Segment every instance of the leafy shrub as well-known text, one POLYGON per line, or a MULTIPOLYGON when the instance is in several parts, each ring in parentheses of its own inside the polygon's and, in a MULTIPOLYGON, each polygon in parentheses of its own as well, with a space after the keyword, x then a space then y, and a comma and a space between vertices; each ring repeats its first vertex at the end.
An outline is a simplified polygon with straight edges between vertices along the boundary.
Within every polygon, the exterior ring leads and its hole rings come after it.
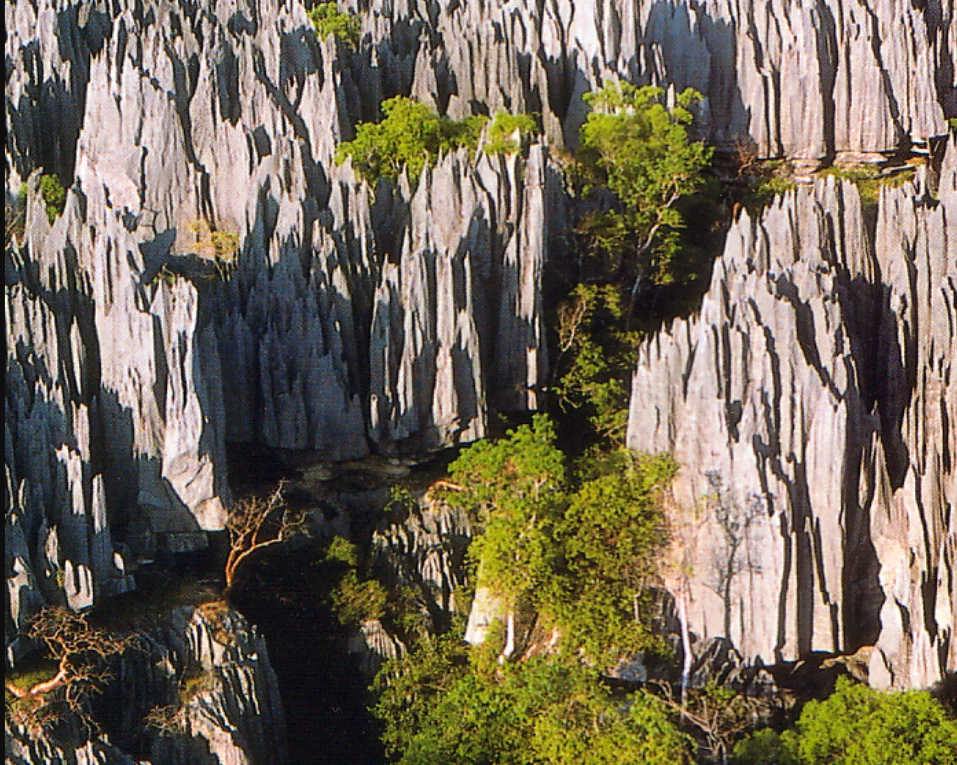
POLYGON ((516 600, 539 589, 550 577, 557 552, 553 524, 561 518, 565 496, 563 492, 565 478, 564 457, 555 444, 555 431, 550 421, 543 415, 536 415, 532 424, 519 427, 497 442, 481 441, 466 449, 450 467, 452 479, 467 488, 456 500, 465 502, 477 511, 483 530, 473 541, 470 552, 479 562, 479 569, 488 586, 501 595, 516 600))
POLYGON ((499 111, 488 128, 487 141, 483 150, 488 154, 514 154, 521 150, 524 138, 538 130, 536 120, 531 115, 525 114, 514 115, 504 111, 499 111))
POLYGON ((339 144, 334 160, 340 165, 350 156, 357 172, 371 184, 383 177, 395 180, 405 167, 411 183, 415 186, 423 169, 437 160, 440 155, 463 147, 474 150, 486 118, 477 116, 458 121, 437 114, 423 104, 400 95, 382 102, 384 118, 380 123, 361 123, 356 127, 356 139, 339 144))
POLYGON ((758 212, 771 203, 779 196, 797 188, 797 183, 786 173, 790 171, 779 162, 772 162, 755 163, 741 173, 747 186, 742 199, 743 206, 753 214, 758 212))
POLYGON ((350 50, 355 50, 360 42, 361 26, 359 18, 352 14, 341 11, 335 1, 319 3, 306 14, 312 23, 319 39, 323 40, 332 35, 350 50))
POLYGON ((770 729, 762 729, 735 745, 733 761, 738 765, 797 765, 789 753, 780 735, 770 729))
POLYGON ((623 444, 627 425, 630 391, 629 380, 635 365, 640 332, 626 330, 622 327, 625 308, 622 304, 622 294, 615 285, 579 284, 558 310, 559 358, 559 377, 553 391, 562 410, 579 410, 587 419, 588 424, 599 439, 618 445, 623 444))
POLYGON ((378 694, 378 700, 373 710, 374 715, 383 723, 382 740, 389 755, 399 755, 407 749, 422 726, 423 719, 427 717, 444 694, 467 673, 469 661, 468 648, 452 631, 423 641, 409 653, 384 663, 375 680, 374 687, 378 694))
POLYGON ((957 721, 948 717, 944 709, 929 693, 918 691, 885 694, 840 677, 833 695, 825 700, 808 702, 794 729, 779 735, 765 730, 735 746, 735 761, 741 765, 754 765, 769 762, 766 757, 774 755, 782 765, 955 765, 957 761, 957 721))
POLYGON ((63 212, 65 207, 66 197, 66 192, 56 175, 43 175, 40 180, 40 192, 45 204, 48 219, 51 225, 63 212))
MULTIPOLYGON (((407 765, 429 765, 454 762, 461 765, 485 763, 543 765, 568 765, 586 762, 595 765, 630 762, 652 765, 679 765, 690 762, 687 739, 671 724, 661 703, 641 692, 616 700, 600 682, 596 673, 575 662, 534 659, 517 665, 506 665, 491 673, 472 672, 462 665, 443 676, 442 686, 422 702, 416 713, 405 717, 392 717, 394 693, 384 697, 391 701, 377 706, 376 711, 385 724, 388 740, 396 742, 395 752, 403 754, 399 761, 407 765)), ((424 654, 426 667, 434 667, 434 654, 424 654)), ((407 665, 418 660, 416 656, 403 660, 407 665)))
POLYGON ((237 234, 232 232, 214 228, 205 220, 199 219, 189 224, 188 228, 194 237, 192 243, 196 256, 215 264, 221 278, 226 278, 236 266, 240 248, 237 234))
POLYGON ((627 83, 606 83, 602 89, 585 95, 584 100, 593 108, 581 129, 580 161, 587 188, 599 187, 611 190, 618 205, 606 213, 618 223, 621 233, 612 243, 624 266, 622 277, 631 283, 631 298, 626 315, 630 316, 635 296, 644 282, 659 284, 673 282, 676 272, 672 262, 679 254, 679 233, 685 224, 678 203, 701 189, 704 183, 702 173, 710 162, 713 150, 700 142, 691 141, 686 127, 694 120, 690 108, 702 96, 690 88, 678 95, 677 104, 669 109, 662 103, 663 89, 650 86, 638 88, 627 83))
POLYGON ((562 567, 553 586, 546 589, 541 608, 553 616, 567 644, 581 648, 592 658, 604 657, 612 662, 621 655, 647 647, 651 641, 646 628, 649 586, 655 581, 655 562, 668 540, 658 494, 674 476, 677 466, 667 457, 639 458, 633 453, 621 450, 589 460, 585 469, 593 474, 572 496, 557 531, 562 553, 562 567))
POLYGON ((379 619, 386 613, 387 593, 381 584, 376 579, 360 580, 355 571, 350 571, 342 579, 332 594, 331 599, 338 618, 344 624, 358 625, 369 619, 379 619))
POLYGON ((451 476, 464 490, 450 500, 463 502, 477 511, 481 533, 475 537, 469 552, 477 561, 481 582, 510 603, 529 602, 562 632, 562 644, 571 649, 583 648, 590 658, 613 660, 649 645, 647 601, 648 589, 654 578, 654 561, 667 540, 658 494, 675 473, 674 462, 663 458, 641 458, 624 450, 589 458, 580 468, 578 488, 568 484, 562 454, 555 444, 555 431, 547 418, 538 414, 530 425, 520 426, 496 442, 480 442, 465 450, 450 467, 451 476))
MULTIPOLYGON (((316 563, 324 570, 327 590, 325 596, 342 625, 356 626, 367 620, 382 618, 388 612, 389 595, 384 587, 368 570, 368 565, 361 559, 359 547, 347 539, 337 536, 331 539, 325 548, 322 559, 316 563)), ((397 589, 396 595, 401 596, 397 589)))

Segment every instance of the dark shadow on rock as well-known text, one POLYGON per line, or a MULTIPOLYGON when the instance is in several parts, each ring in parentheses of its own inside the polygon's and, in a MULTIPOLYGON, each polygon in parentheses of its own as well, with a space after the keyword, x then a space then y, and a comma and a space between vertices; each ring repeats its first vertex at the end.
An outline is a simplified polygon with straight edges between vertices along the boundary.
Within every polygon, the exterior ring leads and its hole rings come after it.
POLYGON ((320 765, 362 765, 384 761, 377 726, 367 707, 371 699, 356 656, 345 651, 348 633, 321 598, 330 585, 316 579, 322 574, 314 564, 316 552, 314 544, 298 554, 264 555, 255 566, 255 571, 234 594, 235 605, 250 621, 258 625, 268 645, 270 660, 277 676, 288 728, 290 762, 320 765))

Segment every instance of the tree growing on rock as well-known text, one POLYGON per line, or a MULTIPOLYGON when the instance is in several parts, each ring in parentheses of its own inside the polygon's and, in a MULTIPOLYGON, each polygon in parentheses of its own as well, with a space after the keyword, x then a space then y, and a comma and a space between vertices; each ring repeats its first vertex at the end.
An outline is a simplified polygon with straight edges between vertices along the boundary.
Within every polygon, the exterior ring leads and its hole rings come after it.
POLYGON ((416 185, 424 168, 435 163, 440 155, 465 147, 474 151, 487 118, 476 116, 457 121, 437 114, 426 105, 404 96, 396 96, 383 102, 381 106, 384 117, 379 123, 360 123, 356 128, 355 140, 340 143, 334 160, 341 165, 349 156, 357 173, 373 185, 382 177, 396 180, 405 169, 412 187, 416 185))
POLYGON ((229 595, 236 580, 237 571, 252 555, 284 542, 293 536, 305 530, 305 517, 303 513, 290 509, 283 498, 283 484, 281 483, 267 499, 252 497, 237 501, 229 512, 226 524, 229 540, 229 550, 224 568, 225 582, 225 596, 229 595))
POLYGON ((88 617, 58 606, 44 609, 29 622, 25 632, 26 637, 40 644, 53 665, 50 673, 33 673, 27 682, 8 676, 5 680, 8 712, 12 720, 37 733, 54 725, 66 716, 72 714, 89 728, 92 724, 88 709, 89 698, 102 690, 112 677, 110 667, 111 660, 136 644, 137 635, 120 636, 89 624, 88 617))
POLYGON ((579 228, 586 238, 595 239, 603 256, 611 260, 614 281, 624 285, 630 283, 627 317, 631 317, 637 297, 644 284, 670 282, 676 274, 674 259, 679 250, 679 232, 685 226, 678 202, 700 190, 704 183, 703 172, 710 162, 713 150, 702 142, 690 140, 687 128, 694 119, 690 108, 702 95, 690 88, 677 95, 675 104, 669 108, 662 101, 664 90, 651 86, 638 88, 628 83, 606 83, 603 88, 583 97, 593 110, 582 127, 580 157, 586 179, 593 188, 604 187, 614 195, 615 204, 610 210, 594 213, 583 220, 579 228))

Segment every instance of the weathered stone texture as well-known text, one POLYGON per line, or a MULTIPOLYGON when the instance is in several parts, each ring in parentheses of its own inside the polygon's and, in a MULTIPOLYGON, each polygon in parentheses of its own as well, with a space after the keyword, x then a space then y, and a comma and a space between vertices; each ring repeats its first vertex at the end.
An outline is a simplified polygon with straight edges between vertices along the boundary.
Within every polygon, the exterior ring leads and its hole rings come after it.
POLYGON ((815 161, 840 153, 888 152, 946 134, 945 116, 957 115, 956 44, 953 5, 937 0, 916 5, 905 0, 802 1, 712 0, 633 0, 545 3, 477 1, 436 6, 423 2, 365 4, 355 1, 349 5, 362 10, 363 29, 371 43, 361 67, 369 94, 409 93, 458 117, 469 113, 476 102, 491 110, 540 111, 550 141, 575 145, 585 110, 579 96, 609 78, 698 90, 705 96, 700 116, 709 137, 719 144, 749 143, 760 156, 784 156, 815 161))
POLYGON ((284 765, 287 759, 284 717, 275 676, 262 637, 238 614, 219 602, 198 607, 183 607, 156 617, 156 626, 142 634, 143 645, 126 653, 101 703, 112 710, 113 737, 95 735, 89 739, 77 727, 74 746, 46 735, 34 736, 7 720, 6 730, 6 761, 34 765, 84 764, 95 765, 150 765, 284 765), (143 725, 146 714, 159 706, 177 710, 165 730, 143 725), (123 751, 134 742, 148 750, 149 760, 134 759, 123 751))
POLYGON ((731 230, 698 315, 662 331, 643 346, 634 378, 628 444, 643 451, 672 451, 683 468, 675 487, 674 558, 668 585, 685 600, 690 624, 699 637, 728 636, 750 661, 794 660, 810 651, 853 652, 862 645, 876 645, 871 672, 877 685, 926 686, 957 665, 954 616, 955 480, 955 401, 951 367, 955 349, 957 263, 954 195, 956 146, 952 142, 943 165, 938 199, 932 198, 922 169, 915 184, 882 189, 873 241, 853 185, 825 181, 783 196, 756 220, 743 212, 731 230))
POLYGON ((23 2, 5 10, 15 32, 8 40, 8 165, 29 176, 25 241, 7 252, 8 363, 7 424, 9 499, 22 540, 8 566, 18 624, 44 601, 64 599, 77 609, 132 585, 125 566, 160 551, 184 552, 206 545, 206 532, 222 529, 230 494, 225 482, 225 442, 254 441, 324 460, 350 460, 370 453, 433 449, 485 435, 488 404, 507 410, 536 408, 546 370, 540 285, 550 218, 544 201, 555 174, 541 145, 520 156, 475 159, 463 152, 446 157, 413 188, 406 182, 374 191, 331 156, 352 123, 346 106, 357 98, 334 40, 317 41, 300 3, 280 0, 236 4, 170 2, 63 8, 23 2), (47 161, 46 136, 63 128, 44 105, 43 82, 67 76, 55 68, 72 71, 68 95, 83 129, 60 132, 70 160, 47 161), (40 165, 71 183, 64 213, 50 225, 37 188, 40 165), (97 20, 98 37, 86 30, 65 38, 48 17, 69 28, 78 16, 97 20), (109 524, 123 528, 123 545, 114 544, 109 524), (46 64, 31 64, 37 46, 46 64))

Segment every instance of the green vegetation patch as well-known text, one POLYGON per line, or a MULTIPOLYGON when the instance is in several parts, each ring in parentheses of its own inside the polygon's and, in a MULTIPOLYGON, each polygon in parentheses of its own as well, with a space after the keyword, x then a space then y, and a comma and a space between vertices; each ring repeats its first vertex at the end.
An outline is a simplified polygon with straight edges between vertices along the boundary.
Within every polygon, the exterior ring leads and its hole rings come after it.
POLYGON ((373 185, 381 178, 396 180, 404 168, 412 185, 416 184, 424 168, 433 165, 441 155, 464 147, 474 152, 486 118, 476 116, 457 121, 437 114, 425 105, 403 96, 397 96, 382 102, 383 120, 378 123, 361 123, 356 127, 356 139, 339 144, 334 160, 340 165, 349 157, 359 175, 373 185))
POLYGON ((791 175, 791 169, 788 163, 780 160, 757 161, 756 150, 738 149, 738 158, 740 164, 738 172, 745 185, 744 193, 741 201, 743 205, 752 215, 757 213, 773 202, 776 197, 797 189, 797 184, 791 175))
POLYGON ((827 168, 818 173, 818 177, 832 177, 854 183, 858 190, 861 202, 864 207, 875 207, 879 201, 881 188, 897 188, 912 180, 916 173, 916 167, 911 167, 892 174, 883 174, 880 168, 872 165, 865 166, 841 167, 836 166, 827 168))
POLYGON ((40 192, 44 202, 49 222, 52 225, 57 218, 62 214, 65 208, 66 198, 66 190, 55 175, 43 175, 40 180, 40 192))
MULTIPOLYGON (((58 662, 50 659, 41 658, 24 661, 12 670, 8 669, 5 672, 5 682, 10 684, 21 690, 27 690, 40 683, 48 681, 55 677, 59 669, 58 662)), ((5 689, 5 703, 9 705, 17 702, 11 690, 5 689)))
POLYGON ((600 682, 597 672, 574 661, 538 658, 517 664, 507 664, 484 670, 468 660, 467 649, 447 639, 387 665, 379 677, 391 680, 374 711, 385 727, 385 741, 398 762, 408 765, 469 764, 576 765, 587 762, 596 765, 631 762, 652 765, 683 765, 690 762, 690 742, 670 721, 662 703, 644 692, 615 696, 600 682))
POLYGON ((834 693, 826 700, 808 702, 794 729, 780 734, 770 730, 761 731, 736 745, 734 752, 737 765, 762 765, 771 762, 787 765, 953 765, 957 762, 957 721, 949 718, 943 707, 926 691, 880 692, 841 677, 834 693))
POLYGON ((324 40, 331 34, 350 50, 355 50, 359 46, 361 31, 361 22, 357 16, 339 9, 337 3, 333 1, 320 3, 307 12, 308 17, 312 23, 319 39, 324 40))
MULTIPOLYGON (((590 428, 601 441, 622 445, 626 434, 630 393, 629 381, 637 359, 637 349, 643 336, 641 332, 626 329, 624 297, 615 284, 578 284, 569 298, 559 306, 558 315, 559 362, 560 375, 553 388, 557 403, 564 412, 576 412, 585 417, 590 428)), ((606 223, 616 225, 610 218, 606 223)))
POLYGON ((505 111, 499 111, 489 126, 484 151, 488 154, 514 154, 522 150, 523 142, 529 137, 539 132, 537 121, 533 116, 526 114, 513 115, 505 111))
MULTIPOLYGON (((584 95, 584 100, 592 109, 582 127, 579 160, 587 191, 598 188, 611 190, 617 204, 598 221, 606 237, 592 248, 617 261, 617 279, 631 285, 628 315, 643 283, 661 284, 673 281, 677 272, 675 261, 681 254, 679 233, 685 224, 678 202, 700 191, 704 185, 704 171, 710 164, 714 150, 700 141, 692 141, 687 130, 693 120, 692 107, 702 96, 691 88, 683 91, 672 108, 665 107, 663 89, 651 86, 638 88, 627 83, 606 83, 602 89, 584 95)), ((587 228, 581 232, 589 239, 587 228)))
POLYGON ((448 497, 449 501, 465 504, 475 516, 482 531, 473 541, 470 553, 477 563, 480 580, 512 608, 526 602, 562 633, 562 646, 609 665, 625 654, 657 646, 650 634, 649 587, 655 578, 654 563, 667 541, 659 494, 675 474, 674 462, 663 458, 639 457, 625 450, 592 454, 581 461, 571 479, 566 475, 564 456, 555 443, 555 431, 549 419, 538 414, 530 425, 520 426, 496 442, 484 441, 467 448, 450 467, 452 479, 465 489, 448 497))

